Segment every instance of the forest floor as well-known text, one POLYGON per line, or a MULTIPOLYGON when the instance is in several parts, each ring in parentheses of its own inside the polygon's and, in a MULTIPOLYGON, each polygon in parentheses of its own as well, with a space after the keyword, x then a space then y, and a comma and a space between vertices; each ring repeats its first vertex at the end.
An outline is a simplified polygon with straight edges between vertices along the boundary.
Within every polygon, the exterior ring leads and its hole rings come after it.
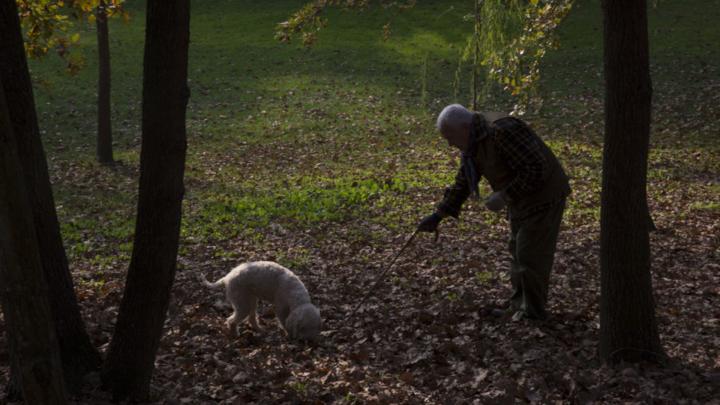
MULTIPOLYGON (((560 48, 550 53, 543 64, 543 108, 524 117, 556 152, 571 177, 572 192, 558 245, 549 301, 550 319, 543 323, 497 319, 489 314, 509 296, 506 219, 470 202, 459 220, 443 221, 439 242, 422 234, 400 259, 392 273, 354 318, 348 314, 424 215, 429 214, 456 172, 457 156, 434 132, 434 116, 447 103, 467 100, 468 70, 461 66, 459 96, 454 97, 453 80, 470 25, 463 21, 467 1, 431 2, 402 13, 334 11, 314 49, 276 43, 272 28, 300 3, 204 0, 193 9, 188 120, 189 149, 179 267, 153 381, 153 396, 161 403, 548 403, 628 402, 635 403, 720 403, 720 56, 719 1, 661 2, 650 11, 654 106, 648 181, 649 203, 658 231, 651 234, 652 271, 661 341, 671 361, 663 367, 651 364, 606 366, 598 359, 599 309, 599 205, 603 132, 602 25, 599 1, 579 0, 559 32, 560 48), (275 323, 271 305, 260 306, 262 331, 244 330, 237 339, 227 338, 222 324, 231 311, 222 305, 222 295, 203 288, 196 279, 198 272, 216 279, 240 263, 252 260, 274 260, 294 270, 307 286, 325 321, 321 342, 316 347, 290 343, 275 323), (393 35, 383 42, 382 26, 391 19, 393 35)), ((88 64, 76 77, 67 77, 54 57, 31 62, 40 121, 65 243, 86 322, 94 342, 104 351, 111 336, 132 248, 139 166, 143 16, 142 4, 131 5, 131 22, 111 24, 115 152, 119 163, 110 169, 94 162, 96 55, 93 32, 83 29, 80 45, 88 64)), ((104 403, 109 396, 90 383, 79 403, 104 403)), ((510 110, 512 101, 492 90, 486 109, 510 110)), ((0 368, 0 386, 7 382, 6 360, 0 368)), ((0 356, 8 360, 3 333, 0 356)))

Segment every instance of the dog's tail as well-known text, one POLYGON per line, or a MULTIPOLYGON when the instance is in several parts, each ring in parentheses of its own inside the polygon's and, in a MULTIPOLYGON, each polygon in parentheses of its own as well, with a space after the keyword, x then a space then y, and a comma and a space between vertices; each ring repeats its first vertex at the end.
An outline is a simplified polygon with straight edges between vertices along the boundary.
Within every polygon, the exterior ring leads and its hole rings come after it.
POLYGON ((224 277, 220 279, 213 283, 208 281, 204 275, 200 273, 198 276, 199 280, 207 287, 214 290, 219 290, 223 288, 224 288, 225 282, 224 277))

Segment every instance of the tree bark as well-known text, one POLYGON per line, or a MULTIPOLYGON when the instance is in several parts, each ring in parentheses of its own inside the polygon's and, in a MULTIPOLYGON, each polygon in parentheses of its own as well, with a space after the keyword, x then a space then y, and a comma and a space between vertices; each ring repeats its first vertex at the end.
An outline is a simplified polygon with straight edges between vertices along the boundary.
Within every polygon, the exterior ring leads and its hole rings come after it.
POLYGON ((649 228, 646 187, 652 92, 649 65, 646 0, 603 0, 604 26, 604 65, 606 86, 605 109, 605 133, 601 206, 601 256, 600 355, 606 362, 650 360, 661 360, 664 356, 659 338, 655 314, 650 267, 649 228))
POLYGON ((189 92, 187 85, 187 72, 189 29, 189 0, 157 0, 147 2, 146 39, 144 61, 142 143, 138 210, 133 253, 117 322, 103 374, 103 382, 111 388, 115 400, 129 399, 147 400, 155 356, 159 345, 175 273, 181 220, 181 205, 184 191, 183 180, 186 149, 185 115, 189 92))
POLYGON ((30 205, 10 121, 4 92, 0 81, 0 280, 3 310, 13 365, 25 402, 29 404, 62 404, 67 403, 58 346, 47 299, 48 289, 43 274, 30 205))
POLYGON ((77 302, 65 252, 62 241, 44 152, 40 137, 33 94, 15 0, 0 0, 0 77, 5 85, 5 93, 16 146, 21 164, 32 212, 38 246, 42 254, 40 258, 45 279, 52 287, 48 292, 51 311, 59 344, 65 380, 71 393, 79 388, 83 376, 90 370, 98 368, 101 360, 86 331, 77 302))
POLYGON ((101 0, 96 10, 96 21, 99 63, 98 96, 98 119, 97 148, 96 152, 98 162, 102 164, 111 164, 114 162, 113 155, 111 122, 111 102, 110 98, 111 90, 111 74, 108 21, 105 1, 101 0))

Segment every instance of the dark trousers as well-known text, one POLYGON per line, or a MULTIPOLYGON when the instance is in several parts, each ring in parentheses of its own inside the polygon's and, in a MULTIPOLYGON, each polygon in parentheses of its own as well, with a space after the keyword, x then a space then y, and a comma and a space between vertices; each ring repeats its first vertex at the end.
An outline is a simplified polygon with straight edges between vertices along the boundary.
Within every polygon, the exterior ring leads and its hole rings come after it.
POLYGON ((522 311, 526 317, 534 319, 544 319, 548 316, 545 309, 548 293, 549 279, 554 259, 557 239, 565 206, 564 200, 543 211, 518 220, 511 219, 511 236, 509 244, 509 249, 512 256, 511 277, 513 292, 511 299, 511 308, 516 311, 522 311))

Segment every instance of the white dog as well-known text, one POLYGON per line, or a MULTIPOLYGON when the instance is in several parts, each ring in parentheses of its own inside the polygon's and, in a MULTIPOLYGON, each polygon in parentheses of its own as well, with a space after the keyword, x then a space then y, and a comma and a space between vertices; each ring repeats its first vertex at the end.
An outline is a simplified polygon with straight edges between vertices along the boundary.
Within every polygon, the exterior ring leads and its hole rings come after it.
POLYGON ((281 325, 292 339, 317 341, 321 327, 320 312, 311 302, 307 289, 298 277, 290 270, 276 263, 267 261, 245 263, 233 269, 225 276, 213 283, 208 282, 204 276, 200 275, 201 281, 208 287, 212 289, 220 289, 225 288, 227 300, 234 307, 234 312, 225 322, 231 334, 236 334, 238 324, 247 318, 249 323, 253 327, 258 328, 256 311, 257 299, 261 299, 273 303, 276 315, 281 325))

